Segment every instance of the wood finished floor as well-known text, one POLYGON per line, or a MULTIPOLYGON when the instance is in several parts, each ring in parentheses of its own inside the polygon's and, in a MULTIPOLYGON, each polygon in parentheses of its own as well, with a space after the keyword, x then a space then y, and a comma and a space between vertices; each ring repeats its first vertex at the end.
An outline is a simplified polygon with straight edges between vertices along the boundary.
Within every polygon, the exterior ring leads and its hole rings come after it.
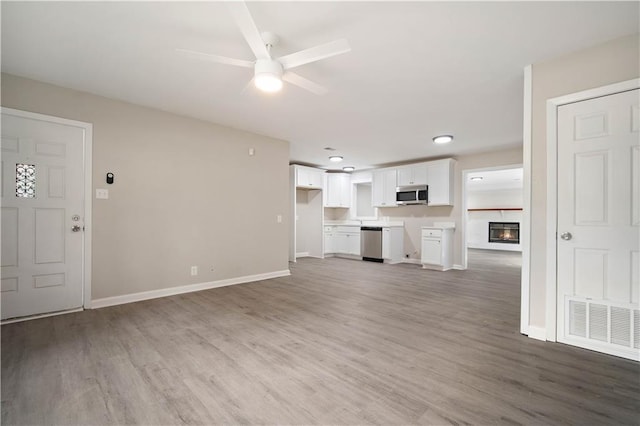
POLYGON ((519 253, 473 251, 470 256, 470 270, 442 272, 423 270, 416 265, 388 265, 340 259, 300 259, 287 277, 2 326, 2 424, 341 424, 638 424, 640 420, 640 368, 637 363, 569 346, 538 341, 519 335, 519 253))

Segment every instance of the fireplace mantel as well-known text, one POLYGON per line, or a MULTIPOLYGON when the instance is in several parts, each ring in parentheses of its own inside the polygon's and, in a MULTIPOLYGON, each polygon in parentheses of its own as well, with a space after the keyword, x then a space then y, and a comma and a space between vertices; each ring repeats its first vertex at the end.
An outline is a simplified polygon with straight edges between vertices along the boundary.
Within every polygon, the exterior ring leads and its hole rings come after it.
POLYGON ((470 208, 466 210, 469 211, 521 211, 524 209, 520 208, 470 208))

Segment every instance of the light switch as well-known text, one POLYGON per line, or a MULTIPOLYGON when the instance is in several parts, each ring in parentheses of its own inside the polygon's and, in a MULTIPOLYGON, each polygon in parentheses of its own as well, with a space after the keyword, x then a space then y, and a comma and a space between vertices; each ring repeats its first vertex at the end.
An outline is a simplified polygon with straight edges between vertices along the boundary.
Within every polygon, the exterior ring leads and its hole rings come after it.
POLYGON ((96 199, 108 199, 109 197, 109 190, 107 189, 96 189, 96 199))
POLYGON ((277 223, 282 223, 282 215, 277 215, 277 223))

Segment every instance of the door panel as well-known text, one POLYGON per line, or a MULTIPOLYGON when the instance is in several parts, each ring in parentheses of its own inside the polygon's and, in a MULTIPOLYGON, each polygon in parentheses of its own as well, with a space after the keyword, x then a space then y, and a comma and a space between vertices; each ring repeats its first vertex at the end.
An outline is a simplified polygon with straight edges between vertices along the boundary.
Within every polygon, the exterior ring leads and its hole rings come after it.
POLYGON ((638 106, 638 90, 617 94, 561 106, 558 110, 558 204, 557 277, 558 341, 633 359, 639 359, 634 324, 638 317, 638 256, 640 236, 637 211, 639 195, 638 172, 638 133, 634 132, 632 111, 638 106))
POLYGON ((77 308, 83 306, 83 273, 84 175, 85 132, 83 128, 59 123, 42 118, 33 118, 3 110, 2 119, 2 319, 12 318, 77 308), (73 225, 79 226, 79 232, 72 232, 73 225))

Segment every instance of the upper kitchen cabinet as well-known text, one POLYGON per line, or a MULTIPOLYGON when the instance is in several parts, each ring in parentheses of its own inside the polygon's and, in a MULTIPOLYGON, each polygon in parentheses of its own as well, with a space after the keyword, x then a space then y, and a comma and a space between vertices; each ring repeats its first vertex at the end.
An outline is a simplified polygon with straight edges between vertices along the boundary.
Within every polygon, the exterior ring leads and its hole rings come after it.
POLYGON ((397 169, 393 168, 394 169, 386 169, 374 170, 372 173, 372 204, 376 207, 396 207, 397 169))
POLYGON ((325 176, 326 181, 325 192, 326 194, 324 207, 349 208, 351 205, 351 188, 350 175, 346 173, 326 173, 325 176))
POLYGON ((453 205, 454 199, 454 173, 455 159, 444 159, 425 163, 426 167, 428 191, 428 206, 448 206, 453 205))
POLYGON ((298 188, 323 189, 323 178, 325 171, 320 169, 316 169, 311 167, 302 166, 298 165, 294 165, 295 173, 295 186, 298 188))
POLYGON ((427 184, 427 170, 426 163, 420 163, 399 167, 397 170, 397 186, 419 185, 423 185, 427 184))

